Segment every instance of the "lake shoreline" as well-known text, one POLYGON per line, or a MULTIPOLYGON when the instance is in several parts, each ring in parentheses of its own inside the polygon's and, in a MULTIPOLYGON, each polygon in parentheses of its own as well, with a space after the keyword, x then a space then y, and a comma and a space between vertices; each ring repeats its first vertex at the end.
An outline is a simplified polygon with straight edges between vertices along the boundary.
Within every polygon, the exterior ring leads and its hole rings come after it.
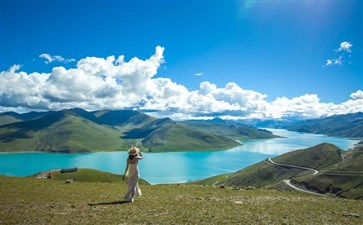
MULTIPOLYGON (((305 134, 279 129, 272 131, 285 138, 258 139, 242 140, 242 145, 232 148, 213 150, 155 152, 144 152, 144 160, 140 161, 139 165, 141 174, 143 178, 152 184, 175 184, 193 181, 218 175, 237 171, 270 157, 274 157, 295 150, 302 149, 316 145, 325 142, 333 143, 342 149, 347 149, 352 147, 359 141, 353 141, 346 138, 334 138, 323 135, 305 134)), ((0 153, 1 161, 1 166, 0 170, 3 175, 20 176, 29 176, 37 173, 40 171, 45 171, 57 168, 69 168, 73 167, 82 168, 90 168, 102 171, 118 174, 122 173, 126 165, 127 151, 118 151, 114 152, 99 151, 101 152, 77 153, 68 154, 60 153, 34 152, 22 152, 0 153)))

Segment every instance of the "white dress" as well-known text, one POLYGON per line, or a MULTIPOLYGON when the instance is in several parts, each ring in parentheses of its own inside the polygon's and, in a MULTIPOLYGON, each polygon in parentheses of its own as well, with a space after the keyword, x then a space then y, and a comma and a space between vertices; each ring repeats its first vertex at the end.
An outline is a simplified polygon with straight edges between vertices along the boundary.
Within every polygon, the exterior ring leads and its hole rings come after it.
POLYGON ((135 163, 131 163, 129 164, 128 173, 128 191, 124 197, 125 200, 128 201, 133 201, 133 198, 135 194, 140 197, 142 194, 138 184, 138 180, 140 175, 138 167, 138 163, 137 162, 135 163))

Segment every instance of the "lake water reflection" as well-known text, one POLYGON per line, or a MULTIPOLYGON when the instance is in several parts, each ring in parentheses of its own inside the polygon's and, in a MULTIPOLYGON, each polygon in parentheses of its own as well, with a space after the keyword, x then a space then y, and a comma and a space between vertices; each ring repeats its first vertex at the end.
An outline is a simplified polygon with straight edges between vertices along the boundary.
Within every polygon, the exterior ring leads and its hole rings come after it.
MULTIPOLYGON (((260 161, 266 158, 282 154, 294 150, 310 147, 325 142, 332 143, 343 149, 347 149, 353 146, 359 140, 351 140, 346 138, 332 137, 321 135, 292 132, 279 129, 269 129, 275 134, 286 138, 279 138, 260 140, 252 140, 242 141, 243 145, 232 149, 216 151, 186 152, 154 153, 144 153, 145 159, 139 162, 142 177, 152 184, 167 183, 176 183, 190 181, 209 177, 220 174, 233 172, 260 161)), ((31 175, 41 171, 59 168, 77 167, 82 168, 92 168, 104 171, 120 174, 123 172, 127 155, 126 152, 97 152, 99 153, 79 154, 59 154, 37 153, 16 153, 0 154, 0 173, 5 175, 22 176, 31 175)))

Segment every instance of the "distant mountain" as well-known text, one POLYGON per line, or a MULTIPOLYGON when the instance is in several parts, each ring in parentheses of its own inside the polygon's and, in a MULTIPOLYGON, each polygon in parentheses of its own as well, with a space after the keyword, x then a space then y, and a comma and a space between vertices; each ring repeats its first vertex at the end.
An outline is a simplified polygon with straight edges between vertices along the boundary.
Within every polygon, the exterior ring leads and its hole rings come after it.
POLYGON ((251 186, 259 188, 271 188, 284 189, 288 188, 283 180, 289 180, 297 186, 303 189, 323 194, 332 194, 342 197, 363 199, 363 148, 361 147, 347 151, 343 151, 334 145, 325 143, 313 147, 305 149, 293 151, 274 158, 270 160, 268 159, 245 168, 234 173, 222 175, 196 182, 200 184, 244 187, 251 186), (312 169, 301 169, 301 167, 312 169))
POLYGON ((101 111, 97 111, 93 112, 93 115, 98 118, 99 123, 108 125, 113 126, 119 126, 131 123, 132 125, 136 125, 145 123, 149 121, 155 120, 155 118, 148 116, 145 114, 137 111, 129 110, 103 110, 101 111))
POLYGON ((236 123, 243 124, 249 126, 256 127, 273 128, 277 126, 288 124, 289 124, 294 121, 289 120, 275 119, 242 119, 244 120, 239 120, 235 121, 236 123))
POLYGON ((288 119, 266 120, 253 119, 249 120, 242 120, 238 122, 249 125, 250 126, 270 128, 276 128, 285 129, 293 131, 310 133, 323 134, 331 136, 339 136, 355 138, 363 138, 363 112, 359 112, 357 113, 341 115, 336 115, 324 118, 304 120, 299 119, 288 119))
POLYGON ((0 126, 0 143, 2 152, 31 151, 56 152, 63 152, 70 153, 77 152, 110 151, 124 150, 133 145, 141 145, 144 151, 160 152, 161 151, 176 151, 207 150, 229 148, 240 145, 235 139, 252 138, 265 138, 274 137, 270 132, 244 126, 233 126, 223 123, 214 121, 206 122, 199 122, 204 126, 198 126, 196 122, 190 123, 176 122, 168 118, 158 119, 137 111, 127 110, 106 110, 89 112, 82 109, 77 108, 66 110, 24 114, 10 113, 6 113, 0 114, 1 120, 7 122, 0 126))
POLYGON ((0 115, 0 126, 16 122, 37 118, 47 113, 48 112, 32 112, 21 114, 19 114, 15 112, 6 112, 1 114, 0 115))
POLYGON ((214 119, 212 120, 208 120, 200 121, 202 120, 192 121, 194 120, 188 121, 184 121, 183 124, 202 130, 214 133, 214 134, 219 135, 225 136, 230 138, 238 140, 258 138, 272 138, 277 136, 272 134, 272 132, 262 129, 258 129, 248 126, 242 124, 234 123, 230 121, 226 121, 219 119, 214 119))
POLYGON ((293 131, 323 134, 333 136, 340 136, 356 138, 363 138, 363 112, 358 112, 358 113, 342 115, 337 115, 321 119, 315 119, 296 122, 294 123, 276 126, 274 127, 286 129, 293 131))
POLYGON ((331 136, 338 136, 356 138, 363 138, 363 112, 356 113, 341 115, 336 115, 324 118, 303 120, 302 118, 295 118, 273 119, 266 120, 256 119, 240 120, 236 122, 250 126, 257 127, 272 128, 276 128, 285 129, 293 131, 310 133, 323 134, 331 136))

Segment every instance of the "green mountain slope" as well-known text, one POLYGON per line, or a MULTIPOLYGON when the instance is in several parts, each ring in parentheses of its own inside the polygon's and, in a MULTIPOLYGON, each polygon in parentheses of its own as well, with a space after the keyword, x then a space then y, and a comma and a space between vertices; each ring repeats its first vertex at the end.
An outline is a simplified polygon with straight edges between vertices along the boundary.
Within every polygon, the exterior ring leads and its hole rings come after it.
POLYGON ((323 143, 312 147, 286 153, 273 159, 274 162, 284 164, 290 164, 299 166, 312 168, 318 170, 336 164, 342 160, 341 155, 343 151, 335 145, 327 143, 323 143))
POLYGON ((239 143, 229 138, 212 134, 207 132, 200 131, 196 129, 191 128, 178 124, 170 126, 164 126, 158 129, 147 136, 142 142, 145 146, 150 148, 151 151, 167 151, 165 150, 174 151, 203 150, 207 150, 229 148, 234 147, 240 145, 239 143))
POLYGON ((234 173, 217 176, 196 182, 197 184, 235 186, 243 187, 248 186, 253 186, 258 188, 265 187, 284 189, 286 188, 282 181, 288 179, 292 179, 292 182, 305 189, 321 193, 326 193, 330 192, 342 197, 357 198, 363 198, 363 159, 360 151, 352 150, 343 153, 339 148, 331 144, 325 143, 309 148, 290 152, 277 157, 273 158, 271 163, 268 159, 264 161, 250 166, 234 173), (350 176, 336 176, 331 174, 337 173, 337 171, 349 171, 350 176), (291 165, 301 167, 307 167, 320 171, 316 174, 312 171, 284 165, 291 165), (354 157, 347 157, 343 155, 353 155, 354 157), (352 151, 358 151, 353 154, 352 151), (349 194, 340 194, 349 192, 349 194), (342 154, 344 159, 342 162, 342 154), (338 188, 339 190, 333 188, 338 188))
POLYGON ((202 130, 198 130, 190 126, 186 126, 182 123, 176 122, 168 118, 153 120, 138 128, 132 129, 125 133, 124 138, 137 139, 141 139, 143 146, 152 152, 169 151, 178 151, 201 150, 206 150, 228 148, 238 146, 239 143, 229 138, 211 133, 202 130))
POLYGON ((6 125, 0 127, 0 138, 1 152, 24 151, 66 152, 68 153, 79 152, 104 151, 114 151, 126 148, 132 143, 121 139, 119 131, 95 123, 89 120, 83 118, 71 111, 59 111, 57 112, 51 112, 40 118, 6 125))
POLYGON ((363 199, 363 148, 358 149, 353 149, 348 151, 344 153, 344 160, 338 163, 326 168, 320 173, 314 176, 301 177, 294 179, 294 183, 299 186, 313 190, 320 193, 329 193, 340 197, 351 198, 358 198, 363 199))
POLYGON ((270 132, 266 130, 258 129, 244 125, 240 124, 229 124, 222 120, 218 119, 202 121, 185 121, 182 123, 197 129, 207 131, 212 133, 216 135, 219 135, 227 137, 238 140, 248 139, 261 138, 270 138, 277 137, 270 132))

